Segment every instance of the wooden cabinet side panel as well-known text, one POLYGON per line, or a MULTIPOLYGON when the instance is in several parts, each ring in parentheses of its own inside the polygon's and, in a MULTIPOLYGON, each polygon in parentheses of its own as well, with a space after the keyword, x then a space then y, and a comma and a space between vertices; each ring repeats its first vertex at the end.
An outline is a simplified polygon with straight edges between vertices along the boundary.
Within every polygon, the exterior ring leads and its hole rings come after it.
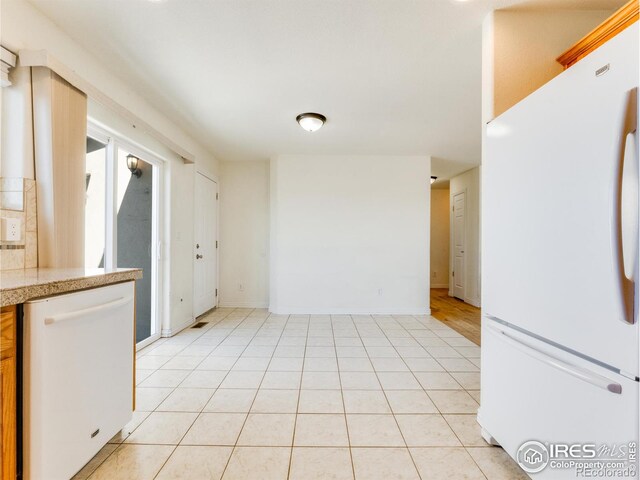
POLYGON ((16 478, 16 465, 17 453, 16 446, 17 442, 16 429, 16 358, 14 357, 0 361, 0 370, 2 393, 2 430, 1 434, 2 442, 2 480, 12 480, 16 478))
POLYGON ((0 444, 2 480, 15 480, 17 471, 17 383, 16 379, 17 369, 16 345, 17 339, 16 306, 2 307, 0 315, 0 350, 1 354, 0 367, 0 444))
POLYGON ((16 326, 15 322, 16 312, 15 306, 11 306, 7 307, 2 307, 2 310, 0 314, 0 359, 9 358, 15 356, 16 338, 16 326))

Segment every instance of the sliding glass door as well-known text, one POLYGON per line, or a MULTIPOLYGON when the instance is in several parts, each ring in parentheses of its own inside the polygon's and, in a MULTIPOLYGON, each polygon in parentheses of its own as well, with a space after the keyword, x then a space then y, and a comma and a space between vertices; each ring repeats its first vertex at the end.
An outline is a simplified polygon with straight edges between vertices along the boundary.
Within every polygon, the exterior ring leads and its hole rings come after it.
POLYGON ((85 239, 85 267, 130 268, 141 268, 144 277, 136 282, 136 341, 139 348, 160 337, 159 318, 159 277, 160 273, 159 252, 160 213, 159 192, 162 163, 149 152, 90 126, 87 141, 87 183, 85 239))
POLYGON ((107 149, 108 139, 103 137, 99 140, 91 137, 87 137, 86 174, 85 228, 85 267, 104 267, 105 244, 106 238, 106 195, 107 149))
POLYGON ((124 148, 118 148, 117 157, 117 229, 116 246, 118 267, 134 267, 143 269, 143 278, 136 282, 136 342, 142 342, 156 333, 152 319, 154 311, 153 304, 156 293, 153 288, 154 261, 157 257, 154 245, 154 172, 157 167, 136 156, 124 148))

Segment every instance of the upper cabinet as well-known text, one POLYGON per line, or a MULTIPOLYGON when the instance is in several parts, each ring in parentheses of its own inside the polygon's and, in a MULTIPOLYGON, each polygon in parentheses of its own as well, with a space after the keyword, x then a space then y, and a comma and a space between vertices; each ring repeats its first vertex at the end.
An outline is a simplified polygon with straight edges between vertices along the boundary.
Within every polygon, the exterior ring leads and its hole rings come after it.
POLYGON ((639 4, 638 0, 631 0, 593 30, 557 58, 556 60, 566 69, 573 65, 613 37, 637 21, 639 17, 639 4))

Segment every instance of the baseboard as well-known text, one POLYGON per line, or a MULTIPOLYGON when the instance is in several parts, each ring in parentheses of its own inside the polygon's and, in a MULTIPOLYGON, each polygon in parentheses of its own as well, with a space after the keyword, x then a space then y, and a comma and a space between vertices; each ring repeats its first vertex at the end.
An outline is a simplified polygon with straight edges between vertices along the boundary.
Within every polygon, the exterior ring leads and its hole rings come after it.
POLYGON ((442 289, 447 288, 447 289, 449 288, 449 284, 432 284, 431 283, 430 288, 437 288, 442 289))
MULTIPOLYGON (((481 303, 480 299, 474 299, 468 298, 460 299, 458 297, 454 297, 456 298, 465 302, 477 308, 481 308, 481 303)), ((448 296, 453 297, 455 296, 454 295, 452 291, 448 291, 448 296)))
POLYGON ((165 338, 167 337, 171 337, 177 334, 183 330, 189 327, 195 323, 195 318, 191 318, 186 320, 175 328, 165 329, 161 329, 161 337, 165 338))
POLYGON ((288 308, 287 306, 270 309, 270 313, 281 315, 367 315, 431 315, 431 308, 400 308, 382 309, 360 308, 304 308, 294 307, 288 308))
POLYGON ((220 301, 218 306, 222 308, 269 308, 269 304, 265 302, 259 302, 248 301, 244 302, 226 301, 220 301))
POLYGON ((209 314, 214 312, 218 306, 219 305, 215 305, 215 306, 195 317, 196 322, 198 319, 198 318, 206 316, 209 314))

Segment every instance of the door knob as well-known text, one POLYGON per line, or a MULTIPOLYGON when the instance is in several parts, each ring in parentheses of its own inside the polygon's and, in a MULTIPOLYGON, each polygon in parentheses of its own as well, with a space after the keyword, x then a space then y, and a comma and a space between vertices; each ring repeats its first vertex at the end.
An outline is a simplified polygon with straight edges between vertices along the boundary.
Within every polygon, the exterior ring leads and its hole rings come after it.
POLYGON ((197 254, 196 257, 196 259, 200 259, 203 258, 203 255, 197 254))

